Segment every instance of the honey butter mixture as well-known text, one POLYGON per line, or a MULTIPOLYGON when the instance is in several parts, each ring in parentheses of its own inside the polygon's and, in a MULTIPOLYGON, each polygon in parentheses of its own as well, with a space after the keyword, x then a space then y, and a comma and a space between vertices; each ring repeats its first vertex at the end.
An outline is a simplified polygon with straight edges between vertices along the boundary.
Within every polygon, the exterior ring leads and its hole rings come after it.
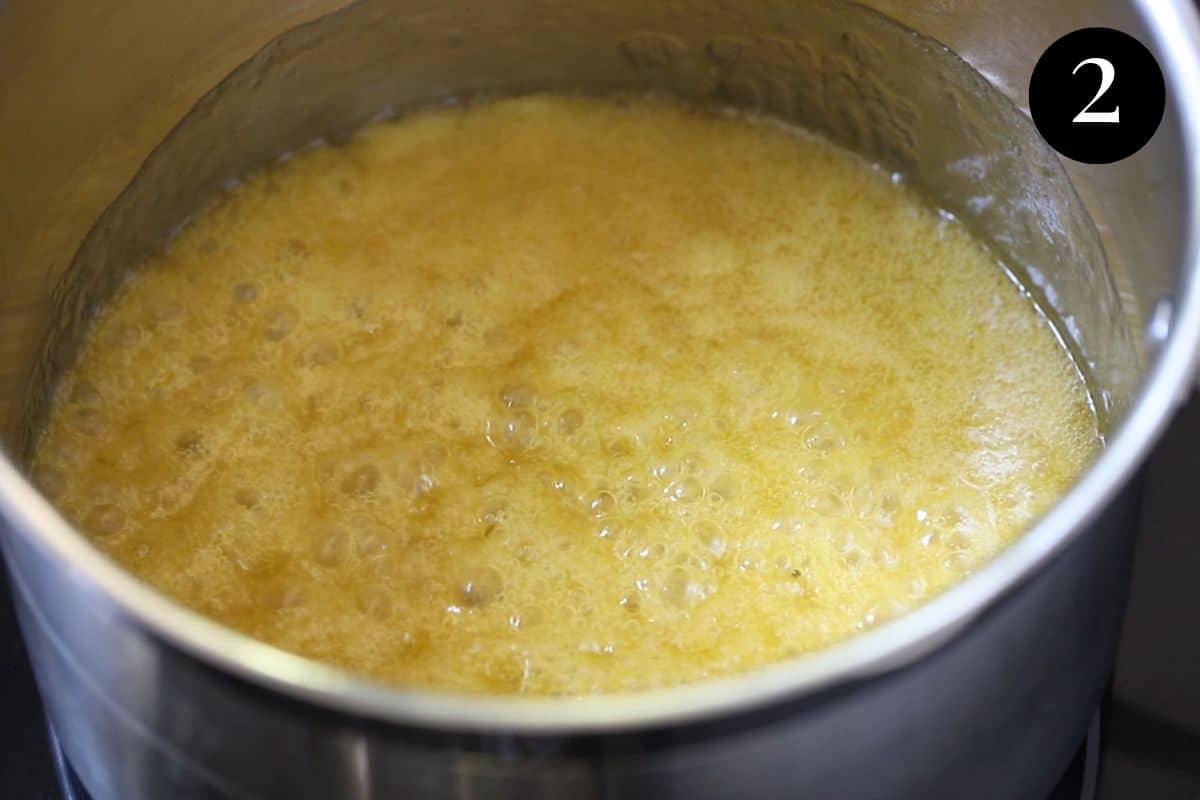
POLYGON ((399 685, 488 692, 569 695, 667 686, 748 669, 840 641, 930 599, 1004 548, 1069 486, 1101 443, 1085 385, 1047 322, 969 233, 880 170, 819 138, 777 123, 652 100, 536 96, 428 111, 369 127, 344 145, 318 147, 262 170, 194 219, 163 254, 135 271, 94 323, 76 366, 64 376, 33 462, 41 487, 119 564, 196 611, 279 647, 399 685))

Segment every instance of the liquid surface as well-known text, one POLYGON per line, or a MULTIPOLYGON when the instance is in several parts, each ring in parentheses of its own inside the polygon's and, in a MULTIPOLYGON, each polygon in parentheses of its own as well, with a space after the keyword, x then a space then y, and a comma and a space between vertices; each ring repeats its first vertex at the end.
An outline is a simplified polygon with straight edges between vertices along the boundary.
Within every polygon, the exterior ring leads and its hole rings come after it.
POLYGON ((424 113, 367 129, 347 144, 308 151, 260 173, 194 220, 165 254, 135 273, 97 320, 77 366, 65 376, 35 460, 35 478, 108 554, 148 582, 208 616, 286 649, 395 683, 457 690, 573 694, 665 686, 746 669, 850 637, 941 592, 1010 542, 1071 483, 1099 446, 1085 387, 1045 321, 974 240, 881 172, 818 138, 768 122, 650 102, 533 97, 424 113))

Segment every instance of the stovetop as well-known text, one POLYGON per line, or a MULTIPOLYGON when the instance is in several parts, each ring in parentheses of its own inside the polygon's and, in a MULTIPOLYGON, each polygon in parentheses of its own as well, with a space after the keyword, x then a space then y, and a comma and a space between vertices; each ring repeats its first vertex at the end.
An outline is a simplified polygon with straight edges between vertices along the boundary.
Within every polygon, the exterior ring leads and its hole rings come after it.
MULTIPOLYGON (((1194 476, 1200 474, 1200 400, 1198 396, 1181 412, 1148 464, 1140 536, 1134 563, 1134 576, 1112 687, 1089 733, 1050 800, 1200 800, 1200 679, 1200 636, 1200 593, 1195 589, 1200 568, 1200 517, 1194 507, 1194 476)), ((87 800, 48 731, 12 613, 6 581, 0 569, 0 796, 9 800, 87 800)))

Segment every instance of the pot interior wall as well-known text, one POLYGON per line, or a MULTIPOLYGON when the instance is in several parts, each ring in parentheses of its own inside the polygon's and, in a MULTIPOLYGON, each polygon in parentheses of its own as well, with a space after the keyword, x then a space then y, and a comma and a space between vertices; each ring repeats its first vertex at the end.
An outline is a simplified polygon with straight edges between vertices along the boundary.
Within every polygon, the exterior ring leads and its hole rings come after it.
POLYGON ((281 35, 205 96, 147 160, 135 179, 100 218, 56 286, 22 412, 4 420, 9 452, 26 457, 58 372, 71 361, 85 324, 133 266, 164 246, 192 212, 255 166, 322 138, 338 139, 374 117, 429 104, 549 88, 589 92, 654 91, 771 114, 818 130, 917 185, 931 203, 965 220, 1055 321, 1086 373, 1106 424, 1118 419, 1130 402, 1140 374, 1140 353, 1095 229, 1057 159, 1007 97, 946 48, 863 6, 827 0, 806 3, 802 14, 784 12, 784 4, 768 2, 745 8, 734 2, 546 4, 532 0, 461 7, 452 4, 365 0, 281 35))

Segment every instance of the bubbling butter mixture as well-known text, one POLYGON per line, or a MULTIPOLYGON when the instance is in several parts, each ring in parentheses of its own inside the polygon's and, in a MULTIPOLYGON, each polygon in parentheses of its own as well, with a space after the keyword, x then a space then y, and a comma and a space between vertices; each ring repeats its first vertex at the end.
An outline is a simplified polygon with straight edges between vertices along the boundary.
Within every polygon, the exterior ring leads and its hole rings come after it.
POLYGON ((874 167, 814 136, 771 122, 654 101, 537 96, 419 113, 265 168, 192 222, 164 254, 133 274, 95 323, 77 364, 63 379, 33 466, 40 485, 118 563, 197 611, 283 648, 396 684, 501 693, 574 694, 661 687, 751 668, 841 640, 928 600, 998 552, 1064 491, 1100 446, 1085 386, 1045 320, 973 238, 874 167))

